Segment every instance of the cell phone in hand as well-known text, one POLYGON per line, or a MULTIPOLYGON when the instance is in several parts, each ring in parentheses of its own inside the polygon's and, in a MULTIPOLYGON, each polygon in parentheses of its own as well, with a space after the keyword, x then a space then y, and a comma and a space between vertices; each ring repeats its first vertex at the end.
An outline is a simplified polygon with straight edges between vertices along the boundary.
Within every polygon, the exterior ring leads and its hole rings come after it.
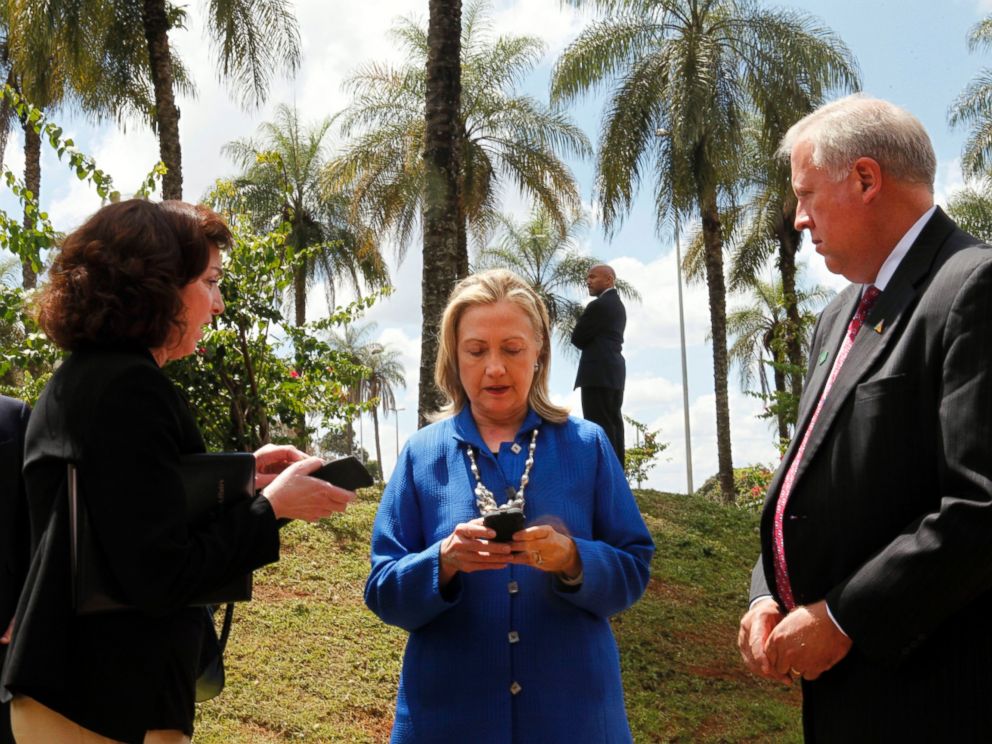
POLYGON ((513 508, 504 511, 492 512, 484 515, 483 520, 484 526, 495 531, 496 535, 492 540, 496 542, 511 542, 513 534, 525 528, 524 514, 521 509, 513 508))
POLYGON ((341 488, 352 491, 373 485, 374 481, 370 473, 358 459, 352 456, 346 456, 327 463, 317 470, 308 475, 321 479, 341 488))

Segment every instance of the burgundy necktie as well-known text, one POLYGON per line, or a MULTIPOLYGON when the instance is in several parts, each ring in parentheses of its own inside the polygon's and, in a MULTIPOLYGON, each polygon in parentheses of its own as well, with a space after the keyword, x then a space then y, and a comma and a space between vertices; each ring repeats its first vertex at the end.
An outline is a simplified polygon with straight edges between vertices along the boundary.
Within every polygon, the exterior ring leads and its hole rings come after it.
POLYGON ((820 398, 807 426, 804 435, 785 475, 776 506, 773 523, 773 554, 776 584, 780 598, 789 612, 795 607, 785 558, 783 534, 783 522, 785 509, 792 490, 798 467, 802 459, 805 449, 827 396, 854 342, 856 336, 873 305, 882 292, 875 287, 870 285, 864 293, 856 312, 851 320, 846 334, 820 398))

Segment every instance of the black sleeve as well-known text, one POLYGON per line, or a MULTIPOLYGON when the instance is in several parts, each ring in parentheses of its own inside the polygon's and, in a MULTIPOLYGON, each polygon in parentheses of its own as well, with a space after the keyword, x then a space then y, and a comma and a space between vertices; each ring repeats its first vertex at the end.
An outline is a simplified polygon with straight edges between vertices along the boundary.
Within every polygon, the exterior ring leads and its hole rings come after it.
POLYGON ((93 529, 127 601, 152 612, 184 606, 194 594, 278 559, 279 542, 276 521, 267 500, 260 496, 232 507, 218 521, 192 529, 186 527, 185 498, 179 472, 180 454, 184 454, 183 419, 188 416, 170 382, 155 368, 131 368, 116 383, 109 385, 96 405, 79 470, 80 488, 88 508, 93 529))
POLYGON ((598 300, 594 300, 587 306, 579 318, 573 330, 570 343, 583 350, 600 332, 606 319, 604 305, 598 300))

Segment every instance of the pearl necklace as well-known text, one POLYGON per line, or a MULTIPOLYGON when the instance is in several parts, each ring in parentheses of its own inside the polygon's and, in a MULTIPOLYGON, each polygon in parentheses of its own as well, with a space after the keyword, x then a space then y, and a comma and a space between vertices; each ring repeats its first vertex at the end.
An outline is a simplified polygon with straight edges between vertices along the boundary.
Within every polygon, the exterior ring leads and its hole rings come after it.
POLYGON ((525 489, 529 481, 529 474, 534 463, 534 455, 536 447, 536 441, 539 429, 535 428, 532 433, 525 468, 521 478, 519 489, 514 493, 512 487, 507 487, 508 500, 503 506, 498 506, 495 500, 494 495, 482 482, 472 446, 468 444, 466 450, 472 472, 476 480, 475 493, 477 506, 481 514, 485 514, 498 511, 505 511, 512 508, 524 509, 525 497, 525 489))

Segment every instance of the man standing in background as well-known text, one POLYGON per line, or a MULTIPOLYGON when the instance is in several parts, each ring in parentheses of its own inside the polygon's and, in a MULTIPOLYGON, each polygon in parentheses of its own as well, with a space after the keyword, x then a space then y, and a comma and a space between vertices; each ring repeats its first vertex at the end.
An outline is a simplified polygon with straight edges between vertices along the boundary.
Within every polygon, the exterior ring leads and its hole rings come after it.
MULTIPOLYGON (((0 395, 0 668, 2 668, 10 636, 12 620, 27 570, 30 555, 30 530, 21 474, 24 449, 24 437, 29 411, 25 403, 0 395)), ((9 703, 0 704, 0 744, 14 744, 9 715, 9 703)))
POLYGON ((586 282, 589 294, 596 298, 586 306, 573 331, 570 342, 582 351, 574 387, 581 387, 581 399, 584 418, 603 426, 622 466, 624 462, 624 429, 621 411, 625 381, 625 361, 621 353, 627 313, 615 287, 616 274, 610 266, 601 264, 589 268, 586 282))

